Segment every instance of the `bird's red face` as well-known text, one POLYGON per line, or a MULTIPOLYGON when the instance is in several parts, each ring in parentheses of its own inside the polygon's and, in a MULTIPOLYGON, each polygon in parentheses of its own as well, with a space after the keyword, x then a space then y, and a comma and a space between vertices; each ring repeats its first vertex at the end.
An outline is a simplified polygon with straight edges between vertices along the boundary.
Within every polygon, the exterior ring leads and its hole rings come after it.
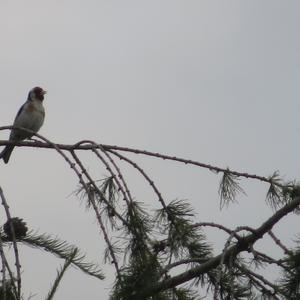
POLYGON ((33 95, 34 93, 35 98, 41 101, 45 100, 44 99, 44 95, 46 94, 46 90, 45 92, 42 88, 38 87, 36 87, 32 89, 33 95))

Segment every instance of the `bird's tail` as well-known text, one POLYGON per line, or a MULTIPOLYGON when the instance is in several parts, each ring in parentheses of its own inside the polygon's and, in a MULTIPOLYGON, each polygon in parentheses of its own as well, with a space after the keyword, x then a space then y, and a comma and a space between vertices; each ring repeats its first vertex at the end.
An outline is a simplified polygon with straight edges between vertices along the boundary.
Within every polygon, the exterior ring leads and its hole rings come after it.
POLYGON ((13 145, 7 145, 4 149, 0 154, 0 159, 4 158, 3 159, 6 164, 7 164, 11 155, 12 151, 13 151, 14 147, 13 145))

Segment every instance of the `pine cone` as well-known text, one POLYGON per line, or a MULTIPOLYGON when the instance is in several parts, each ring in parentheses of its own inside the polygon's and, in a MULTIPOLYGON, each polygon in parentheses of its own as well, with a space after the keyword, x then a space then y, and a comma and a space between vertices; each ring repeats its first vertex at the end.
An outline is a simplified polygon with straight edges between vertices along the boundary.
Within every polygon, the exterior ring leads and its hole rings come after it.
POLYGON ((17 217, 13 217, 9 222, 9 220, 4 224, 3 228, 6 235, 9 240, 13 240, 13 236, 11 228, 11 224, 13 225, 15 236, 16 239, 20 239, 23 237, 25 237, 28 230, 28 229, 25 222, 23 222, 23 219, 17 217))

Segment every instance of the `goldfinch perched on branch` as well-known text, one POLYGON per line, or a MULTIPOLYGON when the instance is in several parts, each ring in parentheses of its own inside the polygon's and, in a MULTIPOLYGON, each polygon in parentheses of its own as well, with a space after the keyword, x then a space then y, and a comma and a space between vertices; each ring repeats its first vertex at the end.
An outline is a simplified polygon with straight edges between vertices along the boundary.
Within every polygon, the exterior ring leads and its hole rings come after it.
MULTIPOLYGON (((40 129, 43 124, 45 116, 45 111, 43 105, 44 95, 47 93, 41 87, 35 87, 29 91, 27 100, 21 107, 18 112, 15 118, 13 125, 17 127, 22 127, 26 129, 31 130, 36 133, 40 129)), ((9 141, 13 141, 17 142, 29 138, 31 138, 33 134, 22 130, 16 129, 12 129, 10 134, 9 141)), ((5 163, 8 163, 11 154, 15 146, 13 145, 7 145, 4 149, 0 154, 0 159, 4 158, 3 159, 5 163)))

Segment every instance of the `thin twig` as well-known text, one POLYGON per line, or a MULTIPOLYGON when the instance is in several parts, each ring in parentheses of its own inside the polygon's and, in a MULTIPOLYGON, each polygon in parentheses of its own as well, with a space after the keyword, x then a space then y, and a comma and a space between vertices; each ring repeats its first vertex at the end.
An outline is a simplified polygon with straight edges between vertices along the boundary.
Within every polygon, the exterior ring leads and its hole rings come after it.
POLYGON ((281 290, 280 288, 272 283, 263 276, 254 272, 246 267, 239 264, 234 264, 241 272, 247 276, 251 275, 251 276, 256 278, 256 279, 260 281, 265 285, 270 286, 268 287, 272 288, 275 293, 280 294, 286 296, 281 290))
MULTIPOLYGON (((97 220, 102 231, 104 235, 105 242, 107 243, 112 259, 114 265, 119 278, 121 278, 120 270, 118 264, 116 257, 114 253, 113 248, 109 240, 108 236, 106 232, 105 227, 102 221, 102 219, 97 206, 93 197, 90 197, 90 201, 92 205, 96 215, 97 220)), ((99 189, 86 170, 76 154, 75 151, 70 152, 74 158, 76 162, 80 167, 82 171, 88 178, 93 185, 99 192, 102 195, 101 191, 99 189)), ((89 195, 88 190, 86 186, 86 190, 89 195)))
POLYGON ((9 275, 10 279, 10 284, 11 284, 14 291, 15 296, 16 295, 18 294, 16 285, 15 284, 16 279, 15 278, 12 271, 6 258, 5 259, 5 265, 9 275))
MULTIPOLYGON (((127 184, 123 175, 120 169, 113 159, 112 158, 107 152, 108 151, 103 150, 103 152, 109 160, 114 167, 117 172, 118 176, 113 178, 116 180, 118 187, 122 190, 124 185, 125 193, 126 197, 131 204, 133 202, 133 198, 127 184), (120 181, 118 180, 119 178, 120 180, 120 181)), ((99 153, 98 151, 94 149, 93 151, 98 155, 99 153)))
POLYGON ((275 293, 266 288, 264 284, 259 280, 257 279, 253 276, 249 274, 248 276, 251 281, 255 286, 260 288, 262 293, 265 294, 269 295, 267 296, 272 296, 271 300, 282 300, 274 294, 275 293))
MULTIPOLYGON (((7 126, 5 127, 0 127, 0 131, 2 128, 7 129, 17 128, 28 132, 41 139, 50 147, 46 147, 49 148, 53 148, 63 157, 70 167, 75 173, 79 179, 79 181, 85 189, 88 194, 88 188, 86 184, 83 180, 82 178, 82 174, 77 170, 76 165, 76 164, 71 161, 68 157, 62 150, 68 150, 72 155, 74 158, 73 154, 74 150, 70 148, 68 149, 64 149, 64 148, 59 146, 59 145, 52 142, 48 139, 44 137, 39 134, 27 129, 22 127, 7 126)), ((120 214, 115 211, 114 211, 116 216, 124 223, 125 221, 120 214)), ((94 186, 99 193, 101 194, 101 192, 93 181, 89 175, 88 174, 89 181, 94 183, 94 186)), ((104 196, 103 195, 103 199, 110 208, 114 209, 104 196)), ((35 143, 30 142, 31 146, 35 147, 33 145, 40 144, 38 141, 33 142, 35 143)), ((78 158, 77 164, 79 161, 79 166, 83 168, 83 166, 78 158)), ((8 140, 8 144, 16 144, 9 141, 8 140)), ((87 173, 84 167, 83 170, 85 170, 85 176, 87 173)), ((1 146, 1 142, 0 140, 0 144, 1 146)))
POLYGON ((292 252, 277 238, 274 233, 270 230, 268 233, 269 235, 279 247, 283 250, 286 255, 292 255, 292 252))
POLYGON ((12 235, 12 239, 13 247, 15 255, 15 262, 17 273, 17 287, 18 285, 17 295, 18 299, 21 299, 21 266, 20 262, 18 249, 17 245, 15 232, 13 223, 11 217, 8 204, 4 195, 2 188, 0 186, 0 197, 2 201, 2 205, 4 206, 5 212, 8 220, 12 235))
MULTIPOLYGON (((74 170, 78 177, 80 182, 84 187, 88 195, 88 188, 85 182, 83 181, 81 173, 78 171, 74 163, 65 155, 60 147, 52 142, 46 138, 45 138, 39 134, 25 128, 21 128, 21 129, 31 133, 35 136, 41 139, 54 148, 66 161, 73 170, 74 170)), ((81 162, 77 156, 74 151, 71 151, 72 156, 80 167, 83 172, 90 177, 90 182, 93 182, 97 190, 101 193, 96 185, 86 171, 81 162)), ((94 199, 92 199, 91 204, 92 202, 93 206, 96 216, 98 223, 102 230, 103 230, 104 226, 99 212, 95 202, 94 203, 94 199)), ((120 273, 117 262, 117 261, 114 255, 113 258, 114 264, 117 272, 120 276, 120 273)), ((107 234, 104 232, 105 239, 108 243, 108 245, 112 250, 112 247, 109 242, 107 234)), ((122 223, 126 222, 116 211, 115 214, 124 222, 122 223)), ((108 205, 110 205, 108 201, 106 200, 108 205)), ((38 143, 39 142, 35 142, 34 144, 38 143)), ((1 131, 1 126, 0 129, 1 131)), ((13 128, 15 127, 10 127, 13 128)))
MULTIPOLYGON (((100 191, 99 187, 97 186, 95 182, 89 174, 84 166, 76 154, 75 151, 71 150, 71 154, 75 160, 81 171, 86 177, 95 190, 101 197, 101 198, 105 203, 114 213, 122 222, 123 224, 127 224, 127 221, 120 215, 106 198, 104 194, 100 191)), ((82 175, 78 172, 78 174, 77 174, 80 179, 80 183, 83 185, 88 195, 89 193, 89 189, 87 185, 82 179, 82 175)), ((93 208, 96 209, 97 213, 98 214, 99 214, 96 203, 95 203, 93 199, 90 200, 92 200, 93 208)))
POLYGON ((242 239, 241 238, 235 231, 228 228, 223 225, 218 224, 213 222, 201 222, 193 224, 193 227, 212 227, 217 228, 224 231, 230 235, 233 235, 238 240, 242 239))
POLYGON ((281 259, 277 260, 264 253, 261 252, 253 249, 251 249, 251 253, 253 254, 254 260, 260 260, 263 262, 270 264, 275 264, 280 267, 284 269, 287 272, 291 272, 289 267, 288 269, 288 267, 284 265, 284 260, 281 259))
POLYGON ((3 296, 3 300, 6 300, 6 259, 3 247, 3 244, 2 239, 0 234, 0 253, 2 265, 2 271, 1 269, 2 275, 2 286, 3 296))
MULTIPOLYGON (((102 156, 96 148, 92 149, 92 150, 105 166, 106 168, 113 177, 116 182, 119 189, 122 193, 125 201, 126 201, 128 207, 130 202, 133 202, 130 191, 129 190, 118 167, 117 166, 110 156, 108 155, 104 149, 101 149, 103 153, 104 153, 115 168, 117 171, 118 175, 117 177, 110 166, 102 156), (119 179, 122 181, 123 185, 120 183, 119 179)), ((90 141, 85 141, 85 143, 89 143, 92 145, 96 145, 94 142, 90 141)))
POLYGON ((146 173, 142 168, 133 161, 123 155, 122 155, 117 152, 112 150, 107 150, 112 153, 116 156, 119 157, 120 160, 124 160, 125 161, 131 165, 140 172, 140 173, 146 180, 150 185, 158 197, 158 199, 165 210, 168 214, 168 211, 167 206, 160 192, 156 186, 154 182, 146 173))
POLYGON ((191 258, 187 259, 183 259, 167 265, 167 266, 163 268, 162 272, 165 273, 172 269, 172 268, 185 264, 197 263, 201 263, 205 261, 206 261, 206 260, 198 258, 191 258))

